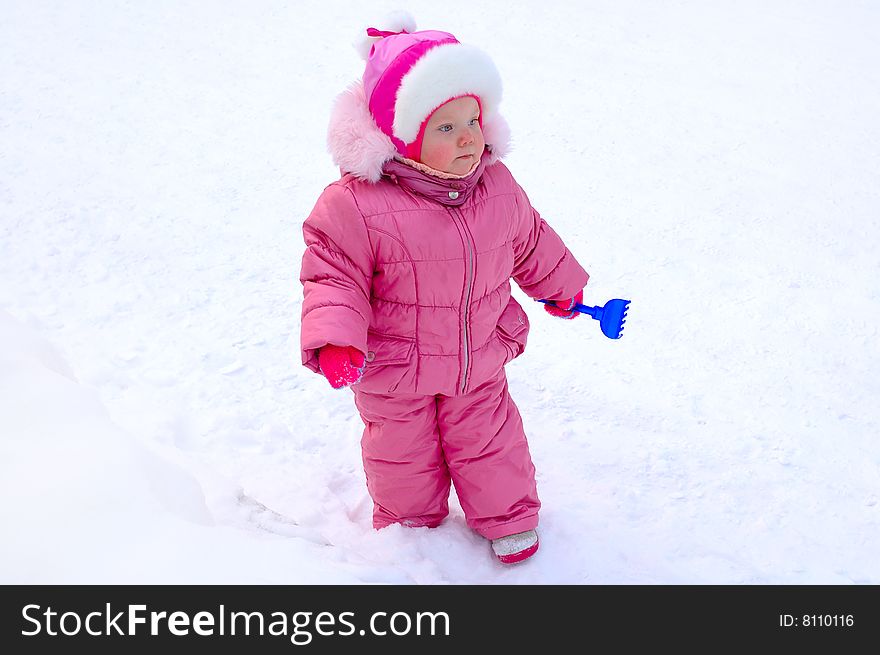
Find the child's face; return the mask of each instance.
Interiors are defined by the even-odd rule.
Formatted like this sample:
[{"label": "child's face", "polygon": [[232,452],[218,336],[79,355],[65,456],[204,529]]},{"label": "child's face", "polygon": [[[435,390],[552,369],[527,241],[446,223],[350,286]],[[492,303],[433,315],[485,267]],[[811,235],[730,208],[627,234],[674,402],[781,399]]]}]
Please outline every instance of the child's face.
[{"label": "child's face", "polygon": [[476,98],[465,96],[450,101],[440,106],[431,116],[426,126],[421,148],[421,162],[437,170],[458,175],[467,174],[482,155],[485,143],[479,123],[480,110]]}]

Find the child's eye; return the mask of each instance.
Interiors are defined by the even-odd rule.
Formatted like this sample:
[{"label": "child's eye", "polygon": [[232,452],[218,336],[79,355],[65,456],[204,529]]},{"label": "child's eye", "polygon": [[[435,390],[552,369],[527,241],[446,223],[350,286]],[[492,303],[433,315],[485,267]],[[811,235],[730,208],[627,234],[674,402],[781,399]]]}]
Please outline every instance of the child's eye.
[{"label": "child's eye", "polygon": [[452,126],[448,124],[444,124],[439,127],[439,131],[444,132],[448,132],[452,130]]},{"label": "child's eye", "polygon": [[474,118],[468,123],[472,126],[477,125],[479,122],[479,117],[475,118]]}]

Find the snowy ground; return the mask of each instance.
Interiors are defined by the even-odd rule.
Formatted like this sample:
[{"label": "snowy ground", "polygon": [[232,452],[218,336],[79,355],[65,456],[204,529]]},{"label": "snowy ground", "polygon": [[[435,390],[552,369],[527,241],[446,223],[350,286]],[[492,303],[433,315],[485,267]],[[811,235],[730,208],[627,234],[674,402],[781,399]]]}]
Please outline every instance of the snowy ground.
[{"label": "snowy ground", "polygon": [[533,324],[528,351],[507,370],[529,434],[542,498],[541,552],[526,564],[506,568],[492,560],[487,543],[468,531],[458,504],[441,528],[372,530],[358,444],[361,427],[349,396],[298,365],[300,224],[335,171],[323,143],[332,98],[362,72],[350,43],[360,28],[400,3],[274,2],[0,1],[0,439],[0,583],[650,583],[880,583],[880,402],[880,192],[879,7],[871,2],[580,2],[522,3],[406,2],[421,27],[446,29],[490,52],[506,80],[502,109],[515,134],[508,164],[540,209],[592,274],[587,301],[629,296],[633,303],[623,340],[605,340],[592,320],[554,321],[518,292]]}]

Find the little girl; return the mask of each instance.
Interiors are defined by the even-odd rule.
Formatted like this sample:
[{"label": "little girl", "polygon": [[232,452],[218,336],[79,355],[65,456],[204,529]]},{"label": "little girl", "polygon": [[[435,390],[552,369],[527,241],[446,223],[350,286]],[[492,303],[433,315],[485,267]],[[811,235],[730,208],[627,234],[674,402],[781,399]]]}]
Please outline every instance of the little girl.
[{"label": "little girl", "polygon": [[511,296],[510,278],[531,298],[555,300],[544,308],[553,316],[572,319],[589,277],[550,226],[539,216],[500,158],[508,151],[509,130],[498,112],[502,86],[495,66],[486,54],[441,31],[416,31],[412,17],[398,13],[385,31],[368,28],[362,54],[366,61],[364,76],[337,98],[330,120],[328,146],[343,176],[324,190],[303,227],[306,248],[300,278],[304,286],[301,340],[303,365],[325,376],[333,388],[350,387],[365,428],[361,443],[367,486],[374,504],[372,525],[438,526],[447,515],[450,483],[454,484],[469,527],[490,541],[495,555],[505,564],[525,560],[537,550],[538,499],[533,465],[520,415],[509,395],[504,365],[524,352],[529,324],[525,312]]}]

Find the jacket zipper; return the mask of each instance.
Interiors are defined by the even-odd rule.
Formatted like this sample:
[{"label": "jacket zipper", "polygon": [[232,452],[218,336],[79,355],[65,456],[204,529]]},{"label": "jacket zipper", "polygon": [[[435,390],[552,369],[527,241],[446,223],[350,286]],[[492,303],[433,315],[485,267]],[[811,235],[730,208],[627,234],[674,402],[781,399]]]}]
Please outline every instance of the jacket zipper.
[{"label": "jacket zipper", "polygon": [[457,217],[461,225],[462,235],[466,245],[467,255],[467,289],[465,299],[465,303],[462,314],[462,322],[464,353],[463,366],[460,390],[463,394],[466,387],[468,370],[470,362],[468,327],[468,319],[474,279],[474,247],[471,241],[470,236],[465,224],[464,218],[454,209],[449,209],[454,218]]}]

